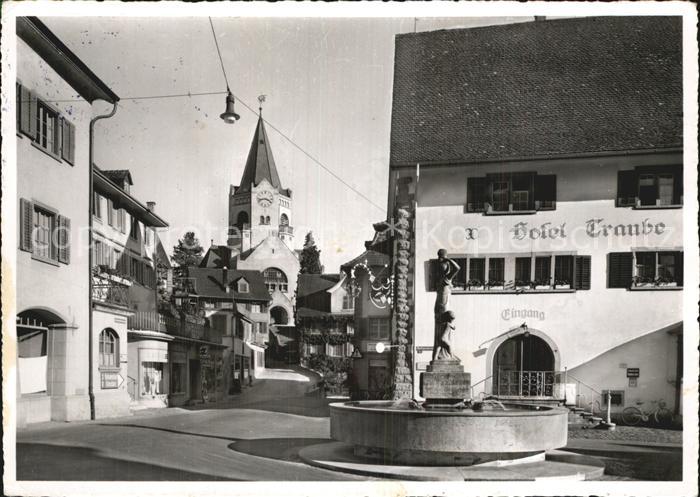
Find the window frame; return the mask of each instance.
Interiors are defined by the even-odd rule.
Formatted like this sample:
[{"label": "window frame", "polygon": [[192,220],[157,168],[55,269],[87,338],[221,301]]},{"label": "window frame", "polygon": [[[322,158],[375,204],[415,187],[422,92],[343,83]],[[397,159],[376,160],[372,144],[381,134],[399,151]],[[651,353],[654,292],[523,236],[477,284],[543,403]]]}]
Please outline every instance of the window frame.
[{"label": "window frame", "polygon": [[[509,171],[505,172],[488,173],[482,176],[467,177],[467,202],[465,207],[466,213],[481,213],[485,215],[504,215],[533,214],[542,210],[556,210],[556,174],[539,174],[535,171]],[[498,195],[503,197],[496,202],[496,188],[499,184],[502,188],[498,189]],[[526,193],[523,200],[516,199],[524,193]]]},{"label": "window frame", "polygon": [[[98,340],[98,369],[101,371],[116,371],[120,370],[119,340],[119,336],[117,332],[110,328],[104,328],[100,333]],[[104,352],[105,345],[109,343],[114,347],[111,355]],[[113,364],[107,364],[104,360],[105,357],[113,357]],[[110,338],[111,342],[107,342],[105,338]]]},{"label": "window frame", "polygon": [[391,336],[391,329],[390,322],[389,318],[373,317],[368,318],[367,329],[367,335],[369,340],[389,340]]},{"label": "window frame", "polygon": [[[640,249],[632,250],[632,281],[630,285],[630,290],[679,290],[683,289],[683,259],[684,255],[683,250],[673,249],[656,248],[652,249]],[[660,270],[662,266],[659,258],[663,255],[670,255],[674,257],[674,275],[672,281],[661,281]],[[648,276],[639,274],[640,266],[637,262],[641,253],[645,256],[653,255],[653,260],[654,274],[653,279]],[[677,258],[680,258],[680,265]],[[643,280],[652,280],[650,281],[641,281]],[[680,276],[677,271],[681,272]]]},{"label": "window frame", "polygon": [[[32,201],[32,212],[31,255],[32,259],[47,263],[55,266],[59,266],[59,252],[57,236],[58,221],[59,215],[58,211],[37,201]],[[38,253],[37,248],[38,243],[36,239],[37,231],[36,217],[38,213],[43,213],[45,217],[49,218],[51,225],[48,230],[48,235],[49,255],[48,257]]]},{"label": "window frame", "polygon": [[[682,208],[684,202],[683,195],[683,166],[678,164],[671,164],[667,165],[638,166],[631,169],[618,170],[617,181],[617,191],[615,199],[615,207],[639,209],[671,209]],[[642,179],[652,179],[652,185],[648,185],[653,189],[654,203],[642,203]],[[661,188],[660,179],[666,176],[670,177],[671,194],[669,203],[661,203]]]},{"label": "window frame", "polygon": [[[61,142],[62,138],[61,131],[61,113],[55,108],[37,97],[36,102],[36,116],[32,117],[35,119],[36,134],[32,139],[32,144],[39,149],[58,161],[62,163],[61,156]],[[48,120],[42,122],[42,111],[45,116],[48,115],[53,121],[53,128],[51,132],[53,135],[53,146],[49,149],[48,138],[48,129],[46,134],[43,138],[46,143],[42,143],[42,131],[44,125]]]}]

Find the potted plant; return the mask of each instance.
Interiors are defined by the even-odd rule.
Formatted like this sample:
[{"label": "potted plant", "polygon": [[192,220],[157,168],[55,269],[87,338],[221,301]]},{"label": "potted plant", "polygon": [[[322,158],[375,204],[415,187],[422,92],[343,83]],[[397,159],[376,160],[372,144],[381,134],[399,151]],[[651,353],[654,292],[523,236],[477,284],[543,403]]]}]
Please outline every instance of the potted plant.
[{"label": "potted plant", "polygon": [[526,290],[531,288],[531,283],[530,281],[522,280],[515,280],[515,286],[516,290]]},{"label": "potted plant", "polygon": [[469,279],[467,283],[467,289],[470,290],[482,290],[484,289],[484,285],[483,281],[476,279]]},{"label": "potted plant", "polygon": [[503,290],[504,288],[504,280],[489,280],[486,284],[487,288],[491,290],[491,289],[496,290]]},{"label": "potted plant", "polygon": [[534,288],[538,290],[552,289],[551,288],[551,283],[549,279],[538,279],[534,281]]},{"label": "potted plant", "polygon": [[556,279],[554,283],[554,288],[557,289],[571,289],[571,283],[569,280],[565,279]]},{"label": "potted plant", "polygon": [[633,287],[646,287],[655,286],[655,282],[654,278],[645,276],[635,276],[633,279]]},{"label": "potted plant", "polygon": [[674,278],[667,276],[661,276],[657,278],[654,282],[656,286],[667,287],[676,287],[677,283]]}]

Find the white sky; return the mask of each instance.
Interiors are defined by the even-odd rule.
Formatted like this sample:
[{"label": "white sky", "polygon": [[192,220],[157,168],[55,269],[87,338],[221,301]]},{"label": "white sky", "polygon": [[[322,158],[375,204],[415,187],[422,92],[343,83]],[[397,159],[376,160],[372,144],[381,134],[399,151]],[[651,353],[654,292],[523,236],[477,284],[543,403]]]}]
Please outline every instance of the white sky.
[{"label": "white sky", "polygon": [[[339,265],[359,254],[373,233],[371,224],[385,218],[387,188],[393,64],[394,35],[414,30],[414,18],[247,18],[217,17],[213,20],[232,92],[255,109],[258,95],[266,94],[263,117],[380,207],[373,206],[312,162],[268,126],[268,133],[283,186],[293,190],[296,245],[301,246],[306,231],[313,230],[327,272],[337,271]],[[207,17],[40,17],[48,27],[123,99],[115,116],[97,124],[95,162],[103,169],[130,169],[135,183],[132,192],[142,201],[157,201],[157,211],[172,227],[161,236],[168,251],[185,231],[194,230],[206,248],[213,237],[215,243],[225,243],[228,189],[240,181],[257,118],[238,101],[235,108],[243,119],[231,126],[218,119],[225,106],[225,95],[132,101],[125,97],[225,91],[225,84]],[[416,24],[419,31],[530,20],[531,18],[419,18]]]}]

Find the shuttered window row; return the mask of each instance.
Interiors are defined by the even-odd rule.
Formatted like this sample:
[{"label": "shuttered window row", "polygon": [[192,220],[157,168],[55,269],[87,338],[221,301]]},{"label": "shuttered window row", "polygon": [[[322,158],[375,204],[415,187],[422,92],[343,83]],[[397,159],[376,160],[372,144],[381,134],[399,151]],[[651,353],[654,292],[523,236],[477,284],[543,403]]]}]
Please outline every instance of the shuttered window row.
[{"label": "shuttered window row", "polygon": [[500,213],[545,210],[554,210],[556,206],[556,175],[543,175],[532,172],[519,172],[517,173],[507,173],[489,174],[484,177],[471,177],[467,179],[467,212]]},{"label": "shuttered window row", "polygon": [[[520,257],[488,256],[472,257],[468,256],[454,257],[453,260],[459,265],[459,269],[452,279],[452,285],[455,290],[470,291],[512,291],[525,292],[531,290],[564,289],[585,290],[591,289],[591,256],[559,255],[535,255],[519,256]],[[438,260],[433,258],[427,266],[429,291],[435,291],[440,278]]]},{"label": "shuttered window row", "polygon": [[21,133],[29,137],[36,145],[56,158],[65,161],[71,165],[75,164],[75,126],[63,115],[47,103],[38,98],[36,94],[17,82],[16,87],[17,130]]},{"label": "shuttered window row", "polygon": [[154,268],[148,263],[123,252],[100,240],[94,240],[93,264],[103,272],[112,272],[130,279],[144,286],[151,288],[156,288],[156,274]]},{"label": "shuttered window row", "polygon": [[54,210],[41,204],[24,198],[20,199],[19,246],[20,250],[32,253],[33,257],[48,262],[70,264],[71,224],[70,219],[60,214]]},{"label": "shuttered window row", "polygon": [[683,251],[637,251],[635,252],[615,252],[608,254],[608,288],[623,288],[630,289],[683,287]]},{"label": "shuttered window row", "polygon": [[672,166],[650,166],[638,167],[632,170],[618,171],[618,178],[616,202],[616,207],[661,207],[679,205],[683,205],[683,171],[680,165]]}]

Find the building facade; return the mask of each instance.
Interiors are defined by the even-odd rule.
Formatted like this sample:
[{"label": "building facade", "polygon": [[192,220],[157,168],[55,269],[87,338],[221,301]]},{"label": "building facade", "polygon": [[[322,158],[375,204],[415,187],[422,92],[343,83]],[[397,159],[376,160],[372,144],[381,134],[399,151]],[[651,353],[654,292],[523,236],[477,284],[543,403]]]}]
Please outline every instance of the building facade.
[{"label": "building facade", "polygon": [[608,17],[552,20],[530,23],[401,35],[397,36],[391,141],[390,207],[404,207],[413,219],[413,282],[410,303],[416,307],[412,333],[414,395],[418,395],[418,374],[426,368],[434,342],[436,289],[443,277],[435,259],[440,248],[458,265],[448,306],[456,315],[453,351],[472,375],[473,393],[509,399],[549,399],[584,404],[604,404],[610,391],[613,414],[627,406],[661,400],[679,414],[682,381],[683,177],[681,18]]},{"label": "building facade", "polygon": [[[92,103],[99,99],[114,104],[119,98],[37,18],[18,17],[17,22],[17,78],[16,91],[17,193],[19,200],[19,245],[17,255],[17,358],[18,362],[17,407],[18,424],[55,420],[62,421],[90,419],[89,375],[97,372],[89,372],[89,284],[90,272],[86,230],[81,228],[88,225],[89,187],[90,121],[93,116]],[[98,364],[98,337],[94,337],[93,364]]]}]

